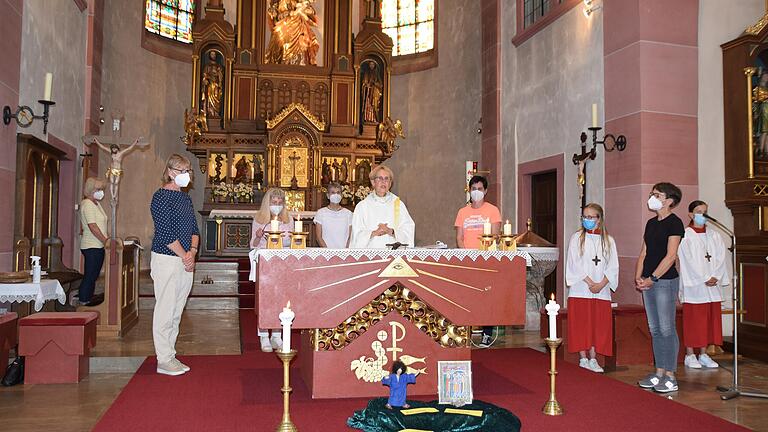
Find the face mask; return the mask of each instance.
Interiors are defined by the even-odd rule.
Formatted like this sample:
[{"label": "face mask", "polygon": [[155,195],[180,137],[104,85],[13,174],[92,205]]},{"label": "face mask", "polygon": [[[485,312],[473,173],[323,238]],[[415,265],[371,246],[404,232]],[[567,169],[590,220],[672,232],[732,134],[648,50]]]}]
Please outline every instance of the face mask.
[{"label": "face mask", "polygon": [[270,205],[270,212],[274,215],[279,215],[283,208],[283,206],[281,205]]},{"label": "face mask", "polygon": [[597,220],[582,218],[582,225],[584,229],[588,230],[592,230],[596,227],[597,223]]},{"label": "face mask", "polygon": [[694,214],[694,218],[693,219],[695,224],[697,225],[701,225],[701,226],[705,225],[707,221],[703,214]]},{"label": "face mask", "polygon": [[477,190],[471,190],[470,193],[470,197],[473,202],[477,202],[483,199],[485,194],[483,191]]},{"label": "face mask", "polygon": [[182,188],[188,186],[191,180],[190,174],[188,173],[179,173],[174,179],[175,184]]},{"label": "face mask", "polygon": [[95,192],[94,191],[93,198],[97,200],[102,200],[104,197],[104,192],[103,190],[99,190]]},{"label": "face mask", "polygon": [[341,202],[342,198],[343,197],[339,194],[331,194],[329,197],[330,202],[334,204],[338,204]]},{"label": "face mask", "polygon": [[649,209],[653,211],[657,211],[663,208],[663,204],[657,197],[653,196],[651,196],[648,200],[647,204]]}]

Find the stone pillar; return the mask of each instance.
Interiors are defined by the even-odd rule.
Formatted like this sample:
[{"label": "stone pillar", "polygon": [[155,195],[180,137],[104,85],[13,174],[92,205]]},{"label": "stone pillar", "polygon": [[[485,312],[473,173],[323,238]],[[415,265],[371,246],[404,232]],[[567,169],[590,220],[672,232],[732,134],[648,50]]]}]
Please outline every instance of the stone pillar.
[{"label": "stone pillar", "polygon": [[499,0],[483,0],[481,16],[482,38],[482,131],[480,170],[491,170],[490,175],[486,175],[489,182],[489,189],[486,200],[501,208],[502,186],[501,155],[501,120],[500,113],[501,91],[501,30],[500,26],[501,6]]},{"label": "stone pillar", "polygon": [[646,203],[652,184],[664,181],[676,184],[683,191],[683,199],[675,212],[687,223],[687,204],[698,197],[697,157],[698,67],[698,0],[626,0],[603,2],[605,99],[605,126],[609,133],[626,135],[629,143],[625,152],[605,153],[605,203],[608,226],[617,243],[620,265],[620,287],[613,299],[622,303],[640,303],[640,295],[633,287],[635,267],[641,246],[645,221],[655,215],[647,209]]}]

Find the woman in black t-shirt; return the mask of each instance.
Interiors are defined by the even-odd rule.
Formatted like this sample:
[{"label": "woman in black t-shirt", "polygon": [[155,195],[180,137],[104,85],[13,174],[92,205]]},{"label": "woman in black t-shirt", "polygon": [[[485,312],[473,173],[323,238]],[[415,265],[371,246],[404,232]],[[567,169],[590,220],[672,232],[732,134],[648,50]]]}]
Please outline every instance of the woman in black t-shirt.
[{"label": "woman in black t-shirt", "polygon": [[635,285],[642,293],[652,341],[656,371],[638,382],[639,386],[653,389],[658,392],[665,393],[679,390],[675,375],[679,345],[675,322],[679,283],[679,276],[675,265],[678,247],[684,234],[684,226],[679,217],[672,213],[671,209],[678,205],[682,197],[681,189],[670,183],[659,183],[654,185],[648,200],[648,208],[657,215],[648,220],[645,227],[641,252],[636,266]]}]

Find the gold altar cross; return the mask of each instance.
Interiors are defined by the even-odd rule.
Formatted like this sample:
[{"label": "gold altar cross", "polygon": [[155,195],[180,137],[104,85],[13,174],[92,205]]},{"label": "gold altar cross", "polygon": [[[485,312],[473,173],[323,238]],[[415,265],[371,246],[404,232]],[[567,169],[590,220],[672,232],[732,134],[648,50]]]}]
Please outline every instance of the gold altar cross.
[{"label": "gold altar cross", "polygon": [[296,177],[296,162],[301,159],[301,157],[297,155],[296,151],[295,150],[291,153],[293,154],[287,158],[292,162],[292,171],[293,173],[291,181],[291,189],[297,189],[298,187],[298,180]]}]

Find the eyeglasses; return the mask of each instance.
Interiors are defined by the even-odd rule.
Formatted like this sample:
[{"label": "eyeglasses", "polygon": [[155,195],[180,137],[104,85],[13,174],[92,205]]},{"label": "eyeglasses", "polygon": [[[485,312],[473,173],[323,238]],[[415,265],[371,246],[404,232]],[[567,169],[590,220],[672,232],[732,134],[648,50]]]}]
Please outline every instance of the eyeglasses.
[{"label": "eyeglasses", "polygon": [[590,220],[599,220],[599,215],[595,215],[597,216],[582,216],[583,219]]},{"label": "eyeglasses", "polygon": [[664,193],[658,192],[652,192],[648,194],[649,198],[652,196],[656,197],[658,199],[666,199],[666,195]]},{"label": "eyeglasses", "polygon": [[193,171],[190,169],[183,169],[171,168],[172,170],[177,171],[180,173],[190,173],[190,175]]},{"label": "eyeglasses", "polygon": [[391,178],[389,177],[377,176],[378,177],[374,177],[374,181],[383,182],[390,182],[391,180]]}]

